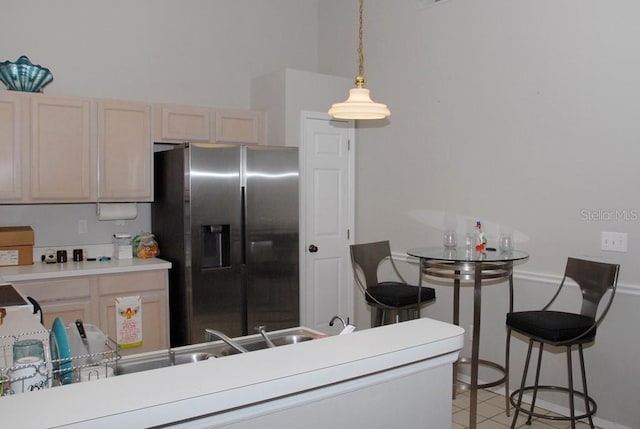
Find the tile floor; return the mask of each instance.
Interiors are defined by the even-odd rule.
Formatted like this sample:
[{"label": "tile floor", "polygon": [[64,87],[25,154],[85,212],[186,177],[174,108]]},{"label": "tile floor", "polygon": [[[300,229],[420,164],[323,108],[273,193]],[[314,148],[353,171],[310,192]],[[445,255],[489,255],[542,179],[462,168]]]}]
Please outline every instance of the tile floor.
[{"label": "tile floor", "polygon": [[[503,395],[500,395],[487,390],[478,390],[477,429],[506,429],[510,428],[513,415],[513,410],[508,418],[505,412],[505,400]],[[469,421],[469,391],[463,391],[458,393],[453,401],[453,418],[452,429],[467,429]],[[571,427],[570,422],[563,422],[547,420],[533,420],[531,425],[526,425],[526,417],[519,416],[516,428],[533,429],[565,429]],[[579,429],[585,429],[590,427],[587,423],[579,422],[575,427]],[[543,414],[552,413],[538,408],[537,412]]]}]

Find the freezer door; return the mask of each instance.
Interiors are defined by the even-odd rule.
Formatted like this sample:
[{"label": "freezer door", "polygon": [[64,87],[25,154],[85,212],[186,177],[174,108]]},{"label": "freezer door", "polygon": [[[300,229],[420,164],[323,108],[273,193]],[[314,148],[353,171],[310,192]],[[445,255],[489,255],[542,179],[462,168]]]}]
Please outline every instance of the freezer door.
[{"label": "freezer door", "polygon": [[266,325],[268,330],[275,330],[299,325],[299,265],[298,246],[299,241],[298,228],[299,224],[298,191],[298,149],[290,147],[246,146],[246,184],[245,195],[246,199],[247,319],[249,332],[259,325]]},{"label": "freezer door", "polygon": [[238,146],[223,145],[191,144],[190,163],[190,211],[192,243],[191,247],[192,275],[190,334],[189,343],[203,342],[206,328],[217,329],[232,337],[242,335],[246,329],[243,325],[244,314],[242,282],[242,235],[241,150]]}]

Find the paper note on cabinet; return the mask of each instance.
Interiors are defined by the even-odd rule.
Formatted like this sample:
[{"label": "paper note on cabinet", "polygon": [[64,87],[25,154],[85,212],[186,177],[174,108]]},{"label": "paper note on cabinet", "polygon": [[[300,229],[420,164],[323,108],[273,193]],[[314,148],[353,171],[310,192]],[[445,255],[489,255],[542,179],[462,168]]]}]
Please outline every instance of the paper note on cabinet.
[{"label": "paper note on cabinet", "polygon": [[121,348],[127,348],[141,346],[143,341],[142,332],[142,304],[140,296],[130,296],[128,297],[120,297],[116,298],[115,303],[117,336],[116,341]]}]

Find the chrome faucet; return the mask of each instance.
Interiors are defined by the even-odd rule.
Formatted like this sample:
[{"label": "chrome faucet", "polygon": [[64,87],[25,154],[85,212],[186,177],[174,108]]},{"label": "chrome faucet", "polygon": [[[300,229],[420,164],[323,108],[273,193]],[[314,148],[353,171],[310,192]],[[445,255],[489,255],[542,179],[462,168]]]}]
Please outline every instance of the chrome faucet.
[{"label": "chrome faucet", "polygon": [[249,351],[242,346],[231,339],[223,333],[219,331],[211,329],[205,329],[209,342],[213,338],[217,338],[225,343],[237,351],[241,353],[246,353]]},{"label": "chrome faucet", "polygon": [[348,323],[340,316],[334,316],[331,320],[329,324],[329,326],[333,326],[335,321],[338,320],[342,323],[343,327],[343,329],[346,328]]},{"label": "chrome faucet", "polygon": [[276,346],[268,336],[265,330],[267,326],[261,325],[255,328],[265,340],[266,343],[269,348],[273,348],[276,347]]}]

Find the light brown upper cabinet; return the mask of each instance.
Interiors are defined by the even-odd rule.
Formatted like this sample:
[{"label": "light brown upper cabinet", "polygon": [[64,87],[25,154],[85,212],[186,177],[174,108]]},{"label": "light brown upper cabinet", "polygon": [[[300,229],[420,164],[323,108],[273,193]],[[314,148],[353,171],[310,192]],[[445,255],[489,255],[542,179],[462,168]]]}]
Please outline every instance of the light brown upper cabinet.
[{"label": "light brown upper cabinet", "polygon": [[147,103],[50,95],[0,90],[0,204],[118,202],[153,202],[153,142],[177,143],[184,142],[216,142],[256,144],[266,144],[266,114],[260,111],[221,109],[206,107]]},{"label": "light brown upper cabinet", "polygon": [[89,99],[64,97],[7,91],[0,91],[0,203],[88,202],[96,199],[95,185],[96,179],[93,175],[95,168],[95,154],[91,129],[91,103]]},{"label": "light brown upper cabinet", "polygon": [[24,119],[23,109],[24,97],[15,96],[15,93],[8,92],[0,92],[0,203],[8,201],[18,201],[22,199],[23,191],[22,164],[22,130]]},{"label": "light brown upper cabinet", "polygon": [[217,110],[215,114],[215,142],[245,143],[265,144],[264,137],[264,112],[231,110]]},{"label": "light brown upper cabinet", "polygon": [[154,106],[154,141],[168,143],[194,142],[266,144],[265,124],[266,118],[265,113],[258,111],[222,109],[194,106],[159,104]]},{"label": "light brown upper cabinet", "polygon": [[30,197],[35,202],[86,202],[95,201],[95,158],[91,130],[91,103],[90,99],[37,95],[31,95],[30,100],[30,166]]},{"label": "light brown upper cabinet", "polygon": [[204,107],[190,106],[168,105],[154,105],[154,139],[158,142],[172,142],[176,143],[187,142],[209,142],[211,139],[213,126],[212,123],[215,119],[211,114],[209,108]]},{"label": "light brown upper cabinet", "polygon": [[97,114],[98,170],[98,201],[152,201],[153,197],[152,188],[153,166],[152,162],[153,152],[151,125],[151,108],[150,104],[100,100],[97,103]]}]

